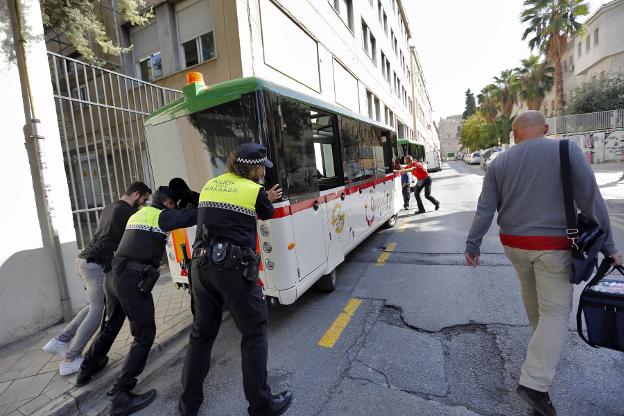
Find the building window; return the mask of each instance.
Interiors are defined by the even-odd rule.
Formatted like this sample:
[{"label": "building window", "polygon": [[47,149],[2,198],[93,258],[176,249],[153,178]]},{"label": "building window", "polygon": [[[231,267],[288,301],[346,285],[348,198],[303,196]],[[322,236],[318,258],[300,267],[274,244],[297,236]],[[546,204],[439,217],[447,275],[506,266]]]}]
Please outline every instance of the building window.
[{"label": "building window", "polygon": [[392,29],[391,28],[391,33],[390,38],[392,47],[394,52],[396,53],[395,45],[394,40],[394,33]]},{"label": "building window", "polygon": [[364,21],[362,19],[362,35],[363,49],[365,50],[368,55],[369,53],[369,48],[370,50],[369,41],[369,31],[368,27]]},{"label": "building window", "polygon": [[343,21],[352,31],[354,30],[353,19],[353,13],[352,0],[330,0],[330,3],[339,15]]},{"label": "building window", "polygon": [[386,58],[386,79],[389,84],[390,84],[390,74],[391,72],[390,63]]},{"label": "building window", "polygon": [[384,10],[383,15],[383,27],[386,34],[387,36],[388,34],[388,25],[387,16]]},{"label": "building window", "polygon": [[596,47],[599,43],[599,28],[596,28],[594,31],[594,44]]},{"label": "building window", "polygon": [[376,56],[376,40],[372,33],[369,33],[370,45],[370,56],[372,60],[375,64],[377,63]]},{"label": "building window", "polygon": [[160,52],[156,52],[148,57],[139,61],[141,79],[145,81],[152,81],[162,76],[162,68]]},{"label": "building window", "polygon": [[381,26],[383,25],[383,20],[382,16],[383,12],[383,7],[381,1],[382,0],[377,0],[378,15],[378,19]]},{"label": "building window", "polygon": [[582,43],[579,42],[577,46],[577,56],[580,58],[582,55]]},{"label": "building window", "polygon": [[371,92],[367,90],[366,92],[367,104],[367,109],[368,117],[371,119],[375,118],[374,117],[374,101],[372,92]]},{"label": "building window", "polygon": [[591,36],[588,36],[586,40],[586,53],[589,53],[591,44]]},{"label": "building window", "polygon": [[381,120],[381,107],[380,100],[376,97],[374,97],[375,115],[375,120],[380,122]]},{"label": "building window", "polygon": [[381,65],[381,69],[382,75],[385,80],[386,76],[386,57],[383,51],[381,51],[380,54],[381,58],[380,59]]},{"label": "building window", "polygon": [[215,32],[211,31],[198,37],[190,40],[182,44],[182,48],[184,56],[184,61],[187,68],[196,64],[216,58],[214,35]]}]

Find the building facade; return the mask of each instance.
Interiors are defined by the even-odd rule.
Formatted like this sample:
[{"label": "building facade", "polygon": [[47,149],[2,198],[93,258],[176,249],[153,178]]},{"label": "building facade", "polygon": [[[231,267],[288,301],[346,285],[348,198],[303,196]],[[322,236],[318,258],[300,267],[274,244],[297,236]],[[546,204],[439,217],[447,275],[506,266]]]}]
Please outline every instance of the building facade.
[{"label": "building facade", "polygon": [[[583,83],[599,78],[603,78],[613,73],[624,72],[624,0],[615,0],[604,4],[586,20],[584,34],[569,41],[562,62],[564,94],[564,100],[573,97],[577,88],[581,87]],[[555,87],[546,96],[541,108],[545,115],[552,116],[555,112]]]},{"label": "building facade", "polygon": [[[124,46],[132,46],[132,52],[108,61],[111,67],[128,75],[163,86],[179,89],[185,84],[185,73],[191,70],[201,72],[207,85],[241,77],[258,76],[341,106],[393,127],[399,138],[413,138],[435,147],[430,101],[421,67],[414,49],[409,47],[409,40],[412,35],[402,0],[304,0],[300,1],[278,0],[197,0],[169,1],[153,0],[150,5],[155,15],[151,23],[141,27],[130,27],[111,14],[112,7],[103,0],[100,8],[110,36]],[[60,46],[62,36],[55,36],[49,43],[52,50]],[[65,44],[69,54],[72,49]]]},{"label": "building facade", "polygon": [[449,153],[458,154],[460,147],[460,136],[463,123],[462,115],[454,115],[456,116],[451,116],[444,119],[440,119],[438,125],[440,145],[440,152],[443,157],[447,157]]}]

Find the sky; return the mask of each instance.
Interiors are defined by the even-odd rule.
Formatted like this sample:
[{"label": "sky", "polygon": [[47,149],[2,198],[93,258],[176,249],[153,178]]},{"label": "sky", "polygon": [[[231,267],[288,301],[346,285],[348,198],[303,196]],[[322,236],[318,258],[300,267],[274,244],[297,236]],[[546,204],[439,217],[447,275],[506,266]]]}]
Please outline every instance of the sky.
[{"label": "sky", "polygon": [[[406,10],[413,38],[423,69],[434,109],[434,120],[463,113],[465,105],[465,91],[469,88],[476,94],[503,70],[514,68],[520,65],[520,60],[531,56],[526,42],[521,39],[525,26],[520,23],[519,17],[523,7],[523,0],[402,0]],[[591,14],[608,0],[588,0]]]}]

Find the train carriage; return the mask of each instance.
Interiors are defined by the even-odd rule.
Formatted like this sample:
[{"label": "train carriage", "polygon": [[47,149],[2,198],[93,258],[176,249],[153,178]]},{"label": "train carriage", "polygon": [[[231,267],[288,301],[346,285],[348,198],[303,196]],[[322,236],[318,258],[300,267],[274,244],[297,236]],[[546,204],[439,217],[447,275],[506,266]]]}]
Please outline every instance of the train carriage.
[{"label": "train carriage", "polygon": [[[257,249],[262,257],[260,278],[264,293],[273,302],[291,304],[314,284],[321,290],[332,291],[335,287],[335,268],[344,261],[345,255],[382,225],[395,226],[402,203],[400,180],[392,170],[392,161],[399,155],[396,134],[391,128],[337,106],[256,77],[243,78],[207,86],[193,74],[183,97],[151,115],[145,123],[148,152],[156,184],[167,183],[172,177],[182,177],[193,189],[200,190],[206,181],[225,172],[228,154],[243,142],[259,142],[266,146],[275,168],[268,169],[263,183],[267,189],[277,182],[283,187],[283,199],[275,204],[275,213],[269,221],[258,221]],[[172,233],[167,248],[172,278],[180,287],[187,284],[186,273],[182,264],[184,245],[189,255],[195,232],[194,227]]]}]

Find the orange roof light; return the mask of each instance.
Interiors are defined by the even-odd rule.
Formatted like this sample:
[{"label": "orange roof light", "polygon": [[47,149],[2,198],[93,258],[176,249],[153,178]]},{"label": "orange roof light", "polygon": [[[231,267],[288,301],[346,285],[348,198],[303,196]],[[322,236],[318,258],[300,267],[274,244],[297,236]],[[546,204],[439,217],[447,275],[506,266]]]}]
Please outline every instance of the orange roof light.
[{"label": "orange roof light", "polygon": [[202,73],[198,72],[188,72],[186,75],[187,86],[188,85],[195,83],[204,83],[203,77]]}]

